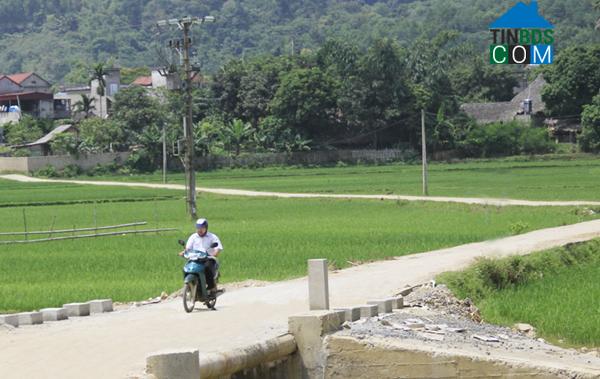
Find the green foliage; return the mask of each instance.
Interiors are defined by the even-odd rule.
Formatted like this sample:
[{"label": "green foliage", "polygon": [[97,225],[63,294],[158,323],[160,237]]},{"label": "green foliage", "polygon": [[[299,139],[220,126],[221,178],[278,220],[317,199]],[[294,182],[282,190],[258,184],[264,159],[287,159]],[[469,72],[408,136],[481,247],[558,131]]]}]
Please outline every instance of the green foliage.
[{"label": "green foliage", "polygon": [[[335,1],[315,0],[285,1],[261,0],[192,2],[184,0],[161,1],[115,0],[89,1],[55,0],[3,0],[0,13],[0,73],[34,70],[57,83],[77,64],[102,61],[117,57],[121,67],[151,66],[155,63],[156,55],[155,46],[165,41],[156,41],[154,24],[157,20],[185,15],[215,15],[219,22],[194,30],[194,42],[205,71],[215,73],[223,63],[234,57],[248,57],[266,54],[287,55],[292,53],[292,40],[295,53],[304,49],[316,50],[322,42],[331,37],[354,42],[363,50],[379,37],[397,38],[402,43],[409,43],[423,35],[430,39],[443,30],[456,30],[460,35],[460,40],[473,43],[481,55],[489,44],[488,25],[512,6],[515,2],[501,2],[492,0],[402,1]],[[540,6],[542,14],[556,25],[558,49],[575,44],[600,42],[599,35],[592,30],[598,17],[590,1],[570,0],[546,0]],[[78,74],[69,74],[69,83],[83,84],[88,78]]]},{"label": "green foliage", "polygon": [[461,272],[444,273],[438,277],[438,281],[446,284],[461,298],[468,297],[474,300],[480,309],[485,320],[510,326],[516,322],[525,322],[533,324],[542,336],[555,342],[560,339],[570,345],[600,346],[600,334],[595,321],[598,304],[598,283],[596,279],[600,273],[600,256],[598,252],[600,248],[600,240],[594,240],[589,242],[570,245],[521,257],[517,256],[501,259],[481,259],[471,267]]},{"label": "green foliage", "polygon": [[73,133],[61,133],[56,135],[50,143],[51,150],[54,155],[69,155],[78,156],[80,149],[80,145],[79,140],[77,135]]},{"label": "green foliage", "polygon": [[164,114],[161,110],[161,106],[157,100],[151,97],[145,89],[138,86],[134,86],[119,91],[115,96],[115,101],[112,108],[112,119],[116,122],[120,124],[129,131],[128,142],[135,143],[141,132],[147,127],[151,125],[161,125],[164,120]]},{"label": "green foliage", "polygon": [[28,115],[23,115],[20,121],[16,123],[12,122],[3,126],[7,145],[18,145],[32,142],[42,137],[45,133],[41,122]]},{"label": "green foliage", "polygon": [[600,93],[593,98],[593,103],[583,107],[582,120],[582,128],[583,126],[582,134],[579,138],[580,145],[583,151],[600,153]]},{"label": "green foliage", "polygon": [[94,106],[95,99],[87,96],[86,94],[82,94],[82,99],[78,101],[73,105],[74,111],[77,114],[82,114],[84,118],[88,118],[92,115],[92,111],[95,110],[95,104]]},{"label": "green foliage", "polygon": [[459,147],[461,151],[465,156],[474,157],[492,157],[506,155],[517,155],[522,153],[531,154],[541,154],[553,151],[554,147],[546,131],[542,129],[537,129],[514,121],[506,123],[494,123],[486,125],[478,125],[473,127],[468,133],[464,141],[460,142]]},{"label": "green foliage", "polygon": [[58,177],[59,175],[57,171],[54,166],[48,165],[34,172],[33,175],[37,177],[50,177],[48,178]]},{"label": "green foliage", "polygon": [[244,122],[238,119],[236,119],[226,125],[221,131],[221,137],[224,142],[225,146],[234,151],[236,156],[240,156],[241,149],[244,143],[249,140],[249,139],[252,134],[252,127],[249,123],[244,125]]},{"label": "green foliage", "polygon": [[555,63],[547,66],[544,71],[544,77],[549,84],[543,88],[542,97],[550,114],[560,116],[578,116],[582,112],[583,106],[589,103],[593,96],[597,95],[600,90],[600,56],[600,45],[586,45],[570,47],[563,50],[557,55]]},{"label": "green foliage", "polygon": [[80,131],[80,138],[82,142],[82,150],[89,152],[97,152],[120,151],[126,147],[127,137],[127,130],[122,127],[123,126],[112,119],[104,120],[96,117],[83,120],[79,123],[78,127]]},{"label": "green foliage", "polygon": [[600,255],[595,253],[600,246],[600,241],[596,241],[585,244],[569,245],[565,248],[559,248],[523,257],[517,256],[501,259],[480,258],[476,264],[462,272],[449,272],[439,276],[440,281],[447,284],[461,297],[469,297],[476,301],[482,300],[492,292],[516,287],[541,278],[546,275],[556,272],[566,266],[572,266],[580,264],[589,264],[600,261]]}]

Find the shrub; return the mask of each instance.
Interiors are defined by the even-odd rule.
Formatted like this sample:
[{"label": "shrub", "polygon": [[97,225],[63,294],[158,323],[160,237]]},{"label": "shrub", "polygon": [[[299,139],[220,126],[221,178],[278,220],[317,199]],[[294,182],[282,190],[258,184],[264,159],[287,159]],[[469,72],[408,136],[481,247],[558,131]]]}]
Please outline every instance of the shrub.
[{"label": "shrub", "polygon": [[539,154],[552,152],[555,148],[548,135],[544,129],[537,129],[521,123],[514,121],[506,123],[495,123],[487,125],[476,125],[468,132],[466,138],[458,144],[459,152],[466,157],[493,157],[511,155],[516,155],[521,153],[530,154]]},{"label": "shrub", "polygon": [[59,175],[57,171],[54,166],[48,165],[34,172],[34,176],[45,177],[58,177]]}]

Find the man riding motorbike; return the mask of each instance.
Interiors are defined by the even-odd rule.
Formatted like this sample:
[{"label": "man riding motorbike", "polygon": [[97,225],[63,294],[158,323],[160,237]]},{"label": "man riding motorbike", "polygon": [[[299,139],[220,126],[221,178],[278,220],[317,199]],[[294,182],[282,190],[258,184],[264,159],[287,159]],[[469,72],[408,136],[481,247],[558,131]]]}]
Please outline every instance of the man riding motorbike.
[{"label": "man riding motorbike", "polygon": [[[215,294],[216,292],[215,275],[217,262],[216,257],[223,251],[223,247],[219,238],[215,234],[208,232],[208,220],[201,218],[196,221],[196,226],[197,232],[192,234],[188,239],[184,250],[178,254],[182,257],[185,251],[192,251],[194,250],[203,251],[209,254],[212,259],[209,259],[205,265],[206,273],[206,278],[209,294]],[[212,248],[211,246],[216,243],[216,247]]]}]

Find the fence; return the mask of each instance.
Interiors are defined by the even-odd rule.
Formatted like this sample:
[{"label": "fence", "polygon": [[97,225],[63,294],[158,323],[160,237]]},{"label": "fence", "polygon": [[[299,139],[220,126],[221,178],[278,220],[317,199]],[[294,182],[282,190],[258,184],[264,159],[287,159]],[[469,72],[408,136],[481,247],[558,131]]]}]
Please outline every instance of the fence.
[{"label": "fence", "polygon": [[115,162],[120,163],[125,162],[130,153],[126,152],[116,152],[114,153],[107,153],[83,155],[78,158],[69,155],[59,156],[46,156],[24,157],[0,157],[0,172],[15,172],[30,173],[38,170],[46,166],[52,166],[57,170],[61,170],[70,165],[75,165],[84,170],[90,169],[98,165],[103,165],[110,164]]}]

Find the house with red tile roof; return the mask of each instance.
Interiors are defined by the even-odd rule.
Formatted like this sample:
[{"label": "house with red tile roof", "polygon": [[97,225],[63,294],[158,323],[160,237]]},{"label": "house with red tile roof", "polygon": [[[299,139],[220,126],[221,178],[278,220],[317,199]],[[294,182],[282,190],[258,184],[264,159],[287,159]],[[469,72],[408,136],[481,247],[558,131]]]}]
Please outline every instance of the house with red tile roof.
[{"label": "house with red tile roof", "polygon": [[12,121],[19,121],[21,114],[28,114],[40,118],[60,118],[65,115],[61,114],[61,110],[67,110],[61,108],[61,103],[55,104],[52,88],[51,84],[39,75],[33,72],[24,72],[26,73],[6,74],[0,74],[0,125]]}]

